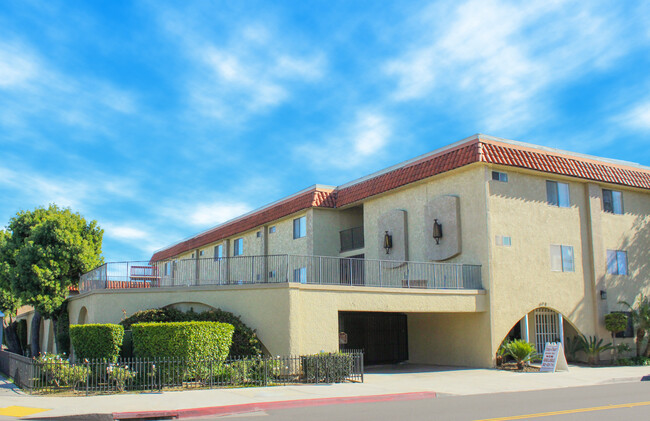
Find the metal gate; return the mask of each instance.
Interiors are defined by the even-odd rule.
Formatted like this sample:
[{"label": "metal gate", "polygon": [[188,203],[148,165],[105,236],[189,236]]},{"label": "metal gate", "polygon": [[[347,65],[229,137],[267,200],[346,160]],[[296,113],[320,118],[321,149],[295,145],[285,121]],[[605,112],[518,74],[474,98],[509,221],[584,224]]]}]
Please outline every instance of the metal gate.
[{"label": "metal gate", "polygon": [[548,308],[540,308],[535,310],[534,314],[535,318],[535,332],[536,348],[538,352],[543,353],[546,342],[559,342],[560,340],[558,313]]}]

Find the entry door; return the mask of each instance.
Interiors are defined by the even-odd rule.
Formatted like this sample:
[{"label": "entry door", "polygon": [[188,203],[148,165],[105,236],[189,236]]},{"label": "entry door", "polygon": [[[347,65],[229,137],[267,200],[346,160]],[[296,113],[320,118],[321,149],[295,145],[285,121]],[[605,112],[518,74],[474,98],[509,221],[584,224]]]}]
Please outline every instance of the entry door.
[{"label": "entry door", "polygon": [[540,308],[535,310],[534,314],[535,316],[535,329],[536,347],[538,352],[543,353],[546,342],[556,342],[560,341],[559,325],[558,320],[558,314],[553,310],[546,308]]},{"label": "entry door", "polygon": [[364,353],[364,361],[367,365],[378,364],[395,363],[407,360],[408,356],[407,315],[399,313],[353,312],[339,312],[339,331],[347,333],[347,344],[341,344],[341,350],[361,349]]}]

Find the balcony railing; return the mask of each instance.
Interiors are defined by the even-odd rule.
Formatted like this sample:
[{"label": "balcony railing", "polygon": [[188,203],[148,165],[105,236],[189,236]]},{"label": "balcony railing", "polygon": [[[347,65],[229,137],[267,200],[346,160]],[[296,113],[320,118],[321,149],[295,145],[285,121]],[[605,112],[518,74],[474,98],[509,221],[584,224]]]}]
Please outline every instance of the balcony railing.
[{"label": "balcony railing", "polygon": [[265,256],[245,256],[216,259],[208,258],[180,260],[153,263],[137,262],[107,263],[81,276],[79,286],[81,292],[103,289],[175,287],[182,286],[261,284],[293,282],[307,284],[364,286],[373,287],[436,289],[482,289],[480,265],[457,264],[452,263],[410,262],[329,257],[322,256],[269,255]]},{"label": "balcony railing", "polygon": [[340,252],[344,252],[350,250],[359,249],[364,247],[364,227],[360,226],[340,231]]}]

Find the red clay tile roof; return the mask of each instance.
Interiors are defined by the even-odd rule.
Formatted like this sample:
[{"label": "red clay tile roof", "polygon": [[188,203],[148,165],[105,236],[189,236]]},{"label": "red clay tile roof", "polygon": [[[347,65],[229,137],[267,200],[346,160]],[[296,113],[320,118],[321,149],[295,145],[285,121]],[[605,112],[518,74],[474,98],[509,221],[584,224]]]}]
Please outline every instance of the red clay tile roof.
[{"label": "red clay tile roof", "polygon": [[158,252],[152,256],[152,261],[163,260],[202,246],[251,229],[308,208],[317,207],[333,208],[340,207],[455,169],[474,163],[480,162],[510,166],[596,181],[645,189],[650,189],[650,170],[564,153],[521,144],[495,140],[479,135],[471,138],[467,141],[456,146],[350,185],[341,187],[333,191],[316,188],[220,226]]},{"label": "red clay tile roof", "polygon": [[151,261],[160,261],[228,237],[257,227],[266,223],[276,220],[305,209],[316,207],[332,208],[336,206],[335,192],[316,188],[311,190],[277,203],[245,216],[202,233],[194,237],[157,252],[152,256]]}]

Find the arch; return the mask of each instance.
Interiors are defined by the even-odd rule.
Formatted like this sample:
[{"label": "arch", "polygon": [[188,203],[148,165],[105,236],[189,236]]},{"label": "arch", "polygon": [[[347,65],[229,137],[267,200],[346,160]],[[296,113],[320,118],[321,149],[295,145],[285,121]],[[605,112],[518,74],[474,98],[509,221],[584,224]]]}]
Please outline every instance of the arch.
[{"label": "arch", "polygon": [[77,320],[77,324],[81,324],[82,325],[87,323],[88,312],[85,306],[84,306],[80,309],[79,314]]},{"label": "arch", "polygon": [[179,302],[175,303],[169,304],[162,308],[172,308],[184,312],[194,311],[194,312],[198,313],[211,310],[216,310],[216,308],[207,304],[199,302]]},{"label": "arch", "polygon": [[[493,350],[495,354],[502,342],[510,337],[512,339],[523,339],[525,335],[523,325],[525,325],[524,318],[528,317],[529,333],[529,341],[538,347],[540,346],[537,342],[547,340],[554,340],[574,337],[581,334],[580,330],[576,327],[574,323],[561,312],[554,308],[549,306],[539,306],[532,308],[515,321],[512,321],[511,328],[504,334],[498,336],[502,339],[497,343],[497,348]],[[550,325],[540,327],[546,330],[536,337],[537,331],[536,325],[539,323],[543,324],[546,322]],[[562,315],[562,326],[555,324],[558,315]],[[554,315],[556,319],[542,316],[545,311],[547,316]],[[563,338],[559,338],[553,335],[558,335],[563,331]],[[536,311],[539,311],[538,316],[536,321]],[[543,344],[542,349],[538,349],[539,352],[543,351]]]}]

